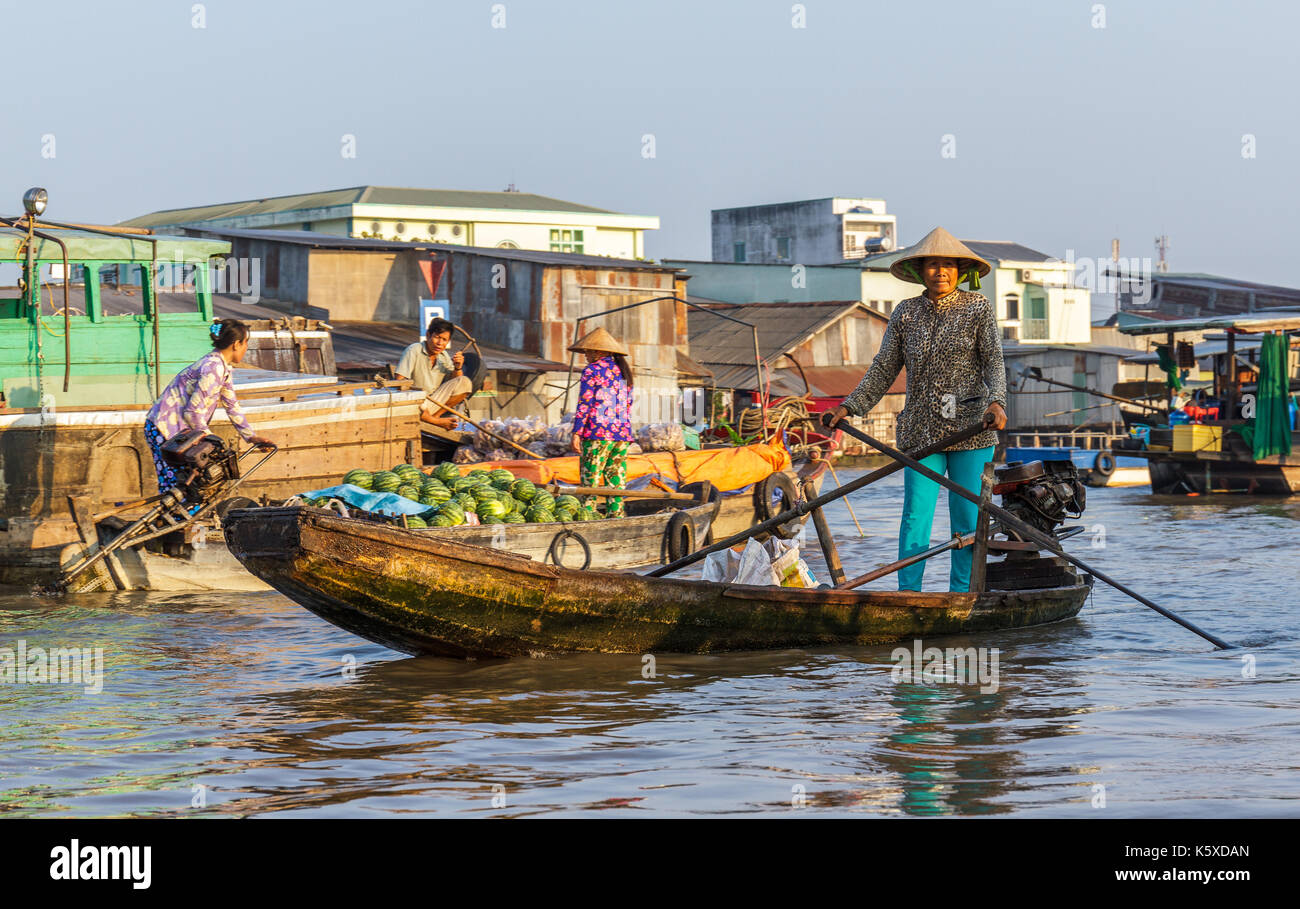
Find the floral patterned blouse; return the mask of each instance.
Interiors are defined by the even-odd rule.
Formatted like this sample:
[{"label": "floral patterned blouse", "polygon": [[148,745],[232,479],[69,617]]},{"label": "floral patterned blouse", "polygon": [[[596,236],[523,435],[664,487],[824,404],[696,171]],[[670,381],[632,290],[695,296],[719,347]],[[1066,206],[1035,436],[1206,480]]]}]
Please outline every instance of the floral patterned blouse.
[{"label": "floral patterned blouse", "polygon": [[619,367],[611,355],[589,363],[582,373],[578,405],[574,416],[573,433],[583,439],[609,441],[633,441],[630,417],[632,394]]},{"label": "floral patterned blouse", "polygon": [[[842,403],[851,415],[863,416],[880,401],[902,368],[906,366],[906,402],[896,421],[897,447],[906,451],[928,446],[980,419],[991,401],[1007,407],[1007,388],[1000,336],[991,303],[980,293],[956,290],[933,302],[924,294],[899,302],[891,315],[875,359],[856,389]],[[947,450],[972,450],[997,445],[997,431],[988,430]]]},{"label": "floral patterned blouse", "polygon": [[169,440],[188,427],[206,431],[218,403],[223,409],[244,440],[251,440],[255,434],[237,401],[232,382],[233,371],[218,351],[214,351],[182,370],[169,384],[148,413],[147,420],[154,423],[163,439]]}]

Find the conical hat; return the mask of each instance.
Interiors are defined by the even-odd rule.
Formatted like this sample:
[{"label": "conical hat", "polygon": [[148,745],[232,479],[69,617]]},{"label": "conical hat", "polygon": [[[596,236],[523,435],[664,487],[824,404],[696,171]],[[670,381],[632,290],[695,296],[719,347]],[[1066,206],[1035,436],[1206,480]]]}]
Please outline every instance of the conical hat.
[{"label": "conical hat", "polygon": [[890,266],[890,273],[900,280],[913,283],[924,283],[903,267],[909,262],[916,263],[915,267],[919,273],[920,260],[928,257],[951,258],[959,260],[959,273],[964,276],[973,266],[980,277],[986,276],[991,270],[991,266],[950,233],[941,227],[936,227],[915,245],[903,251],[903,255]]},{"label": "conical hat", "polygon": [[573,352],[600,352],[627,355],[628,350],[603,328],[598,327],[584,336],[567,349]]}]

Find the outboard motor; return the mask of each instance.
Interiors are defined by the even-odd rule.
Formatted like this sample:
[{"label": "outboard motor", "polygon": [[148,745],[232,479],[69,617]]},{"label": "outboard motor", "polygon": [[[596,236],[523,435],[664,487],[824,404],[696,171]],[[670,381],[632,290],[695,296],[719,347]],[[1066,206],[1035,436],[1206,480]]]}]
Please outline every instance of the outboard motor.
[{"label": "outboard motor", "polygon": [[1057,527],[1069,519],[1079,518],[1084,510],[1086,492],[1075,465],[1069,460],[1012,462],[995,472],[995,484],[991,492],[1002,497],[1002,507],[1030,525],[1046,533],[1054,535]]},{"label": "outboard motor", "polygon": [[210,494],[227,482],[239,478],[238,458],[234,449],[230,447],[218,436],[197,430],[185,430],[162,445],[163,459],[181,475],[177,491],[182,491],[186,504],[197,504],[206,502]]}]

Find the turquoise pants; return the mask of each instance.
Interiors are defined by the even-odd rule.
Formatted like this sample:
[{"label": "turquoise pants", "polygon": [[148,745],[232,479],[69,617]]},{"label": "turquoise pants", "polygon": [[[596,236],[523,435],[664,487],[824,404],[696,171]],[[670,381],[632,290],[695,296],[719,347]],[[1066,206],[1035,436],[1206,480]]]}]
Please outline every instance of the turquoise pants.
[{"label": "turquoise pants", "polygon": [[[931,547],[931,529],[940,485],[907,467],[904,473],[904,499],[898,550],[901,559]],[[978,495],[981,487],[983,466],[992,459],[994,447],[987,447],[973,450],[940,452],[920,460],[921,464],[938,474],[947,476],[955,482]],[[950,534],[964,534],[976,530],[978,506],[949,490]],[[972,561],[972,547],[951,551],[950,590],[964,592],[969,590]],[[927,560],[905,567],[899,573],[899,590],[920,591]]]}]

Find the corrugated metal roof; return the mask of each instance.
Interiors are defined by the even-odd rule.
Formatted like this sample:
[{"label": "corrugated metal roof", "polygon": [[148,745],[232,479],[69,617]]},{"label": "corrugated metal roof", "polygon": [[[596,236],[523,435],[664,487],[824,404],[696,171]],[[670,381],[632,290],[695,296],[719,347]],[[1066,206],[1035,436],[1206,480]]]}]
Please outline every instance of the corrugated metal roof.
[{"label": "corrugated metal roof", "polygon": [[703,378],[712,377],[713,373],[707,368],[679,350],[676,350],[676,370],[678,374],[690,377]]},{"label": "corrugated metal roof", "polygon": [[1088,343],[1073,344],[1067,343],[1046,343],[1038,344],[1009,342],[1002,345],[1004,359],[1033,355],[1049,350],[1059,350],[1115,356],[1126,359],[1143,352],[1135,348],[1130,348]]},{"label": "corrugated metal roof", "polygon": [[[797,387],[797,394],[804,394],[804,376],[807,380],[808,393],[815,397],[843,398],[851,393],[861,381],[868,367],[860,365],[847,365],[845,366],[812,366],[804,367],[801,374],[799,370],[792,368],[775,369],[773,376],[781,376],[784,384]],[[906,372],[902,369],[886,394],[903,394],[906,389]]]},{"label": "corrugated metal roof", "polygon": [[570,253],[469,246],[421,241],[394,241],[363,238],[352,238],[300,230],[268,230],[197,227],[186,230],[224,238],[259,240],[322,249],[387,252],[415,250],[483,256],[561,266],[592,268],[644,269],[660,272],[681,270],[649,261]]},{"label": "corrugated metal roof", "polygon": [[717,365],[748,366],[752,380],[755,352],[752,325],[757,328],[760,355],[765,362],[784,354],[839,319],[859,308],[879,318],[885,318],[858,300],[803,303],[721,305],[709,308],[749,324],[738,324],[707,311],[688,308],[688,330],[692,355],[718,374]]},{"label": "corrugated metal roof", "polygon": [[1230,315],[1220,314],[1193,318],[1148,322],[1118,326],[1122,333],[1135,335],[1236,328],[1239,332],[1252,333],[1267,331],[1292,330],[1300,329],[1300,311],[1274,310]]},{"label": "corrugated metal roof", "polygon": [[[748,366],[723,366],[715,368],[712,384],[719,389],[755,390],[756,386],[755,378],[756,370],[752,363]],[[771,371],[770,376],[766,369],[763,374],[764,383],[766,387],[770,378],[770,392],[773,397],[796,396],[804,394],[803,382],[790,370],[779,369]]]},{"label": "corrugated metal roof", "polygon": [[365,185],[338,189],[158,211],[122,222],[126,226],[149,226],[175,224],[363,204],[402,205],[427,207],[468,208],[618,214],[608,210],[529,193],[468,191],[390,187]]}]

